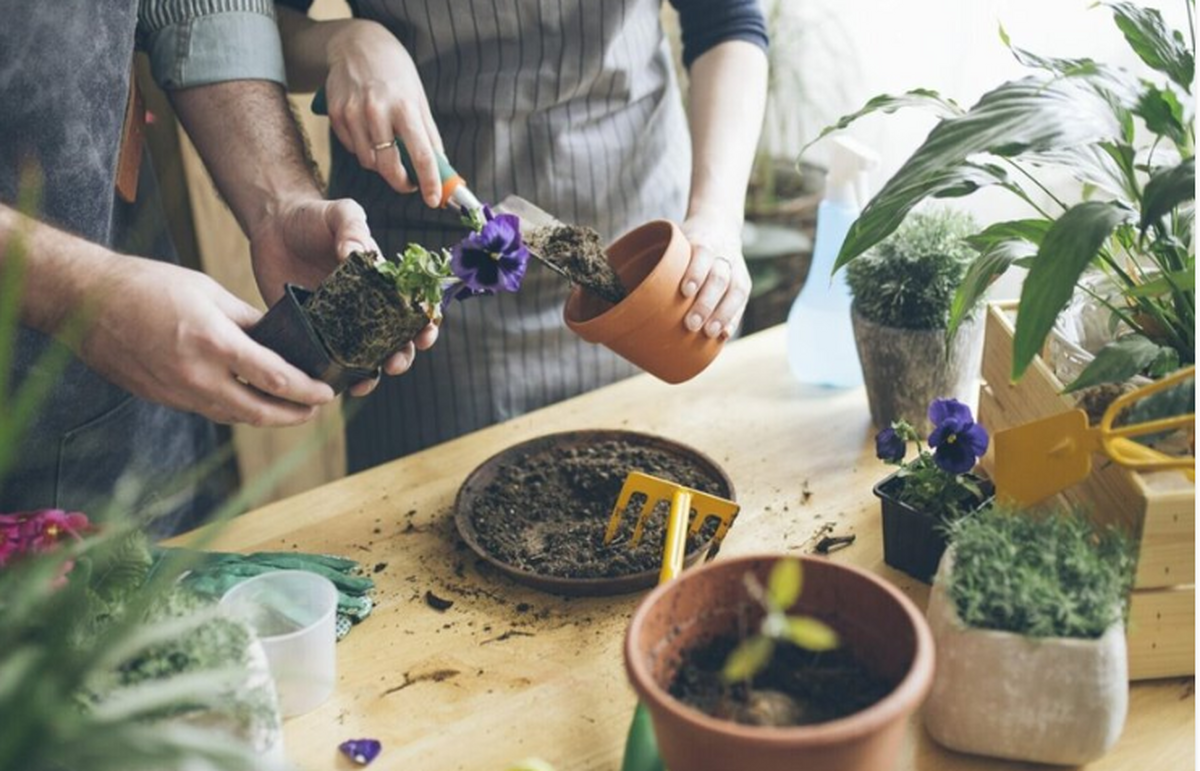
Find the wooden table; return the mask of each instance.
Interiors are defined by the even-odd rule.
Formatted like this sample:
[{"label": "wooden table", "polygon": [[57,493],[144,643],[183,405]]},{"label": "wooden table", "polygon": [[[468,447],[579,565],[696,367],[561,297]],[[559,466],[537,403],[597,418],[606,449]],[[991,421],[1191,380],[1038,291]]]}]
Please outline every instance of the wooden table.
[{"label": "wooden table", "polygon": [[[870,488],[887,470],[873,455],[873,436],[863,390],[831,393],[798,385],[787,372],[783,329],[775,328],[733,344],[707,372],[684,386],[667,386],[645,375],[577,398],[257,510],[239,519],[220,536],[216,546],[233,550],[298,550],[352,555],[375,573],[378,608],[338,646],[339,682],[334,698],[314,712],[287,722],[287,754],[306,770],[351,768],[335,751],[339,741],[374,736],[385,746],[371,771],[503,771],[514,760],[538,755],[562,771],[617,768],[635,699],[624,676],[621,648],[624,630],[639,597],[567,599],[522,588],[481,563],[457,539],[450,510],[459,485],[474,467],[501,449],[543,433],[582,428],[622,428],[659,434],[696,447],[720,462],[734,481],[744,511],[725,542],[721,556],[768,552],[808,553],[821,533],[857,534],[857,541],[831,558],[865,567],[895,583],[923,608],[929,588],[883,565],[878,506]],[[1193,678],[1134,684],[1124,735],[1114,751],[1088,768],[1179,771],[1195,767]],[[914,717],[899,769],[1017,769],[1029,766],[954,754],[933,743]],[[440,613],[424,600],[428,590],[454,604]]]}]

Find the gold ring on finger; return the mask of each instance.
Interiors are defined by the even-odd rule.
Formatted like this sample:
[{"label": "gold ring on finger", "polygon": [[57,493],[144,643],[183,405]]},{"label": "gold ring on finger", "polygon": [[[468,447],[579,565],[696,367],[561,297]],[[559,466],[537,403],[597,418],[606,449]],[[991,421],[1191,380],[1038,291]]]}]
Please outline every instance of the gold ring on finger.
[{"label": "gold ring on finger", "polygon": [[395,145],[395,140],[390,140],[390,141],[378,143],[373,146],[373,150],[377,152],[383,150],[387,149]]}]

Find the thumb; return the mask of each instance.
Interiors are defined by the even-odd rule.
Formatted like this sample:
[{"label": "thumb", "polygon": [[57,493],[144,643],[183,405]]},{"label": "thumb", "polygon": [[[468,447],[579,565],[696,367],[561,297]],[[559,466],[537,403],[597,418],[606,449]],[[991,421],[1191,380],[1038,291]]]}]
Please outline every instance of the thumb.
[{"label": "thumb", "polygon": [[346,260],[353,251],[379,251],[370,233],[365,212],[357,202],[349,199],[341,199],[329,203],[325,218],[335,244],[335,250],[339,260]]}]

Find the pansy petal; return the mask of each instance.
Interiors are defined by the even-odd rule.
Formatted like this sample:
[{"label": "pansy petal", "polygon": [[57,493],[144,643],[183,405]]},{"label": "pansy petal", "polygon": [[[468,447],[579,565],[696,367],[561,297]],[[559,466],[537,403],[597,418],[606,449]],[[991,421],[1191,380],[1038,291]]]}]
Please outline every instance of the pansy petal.
[{"label": "pansy petal", "polygon": [[930,422],[936,426],[950,420],[963,424],[973,420],[970,408],[952,397],[947,399],[936,399],[931,403],[928,414]]},{"label": "pansy petal", "polygon": [[984,427],[976,423],[972,423],[960,432],[959,441],[967,445],[977,457],[982,456],[986,453],[989,443],[989,436]]},{"label": "pansy petal", "polygon": [[962,442],[956,441],[952,442],[946,442],[938,446],[934,454],[934,463],[944,471],[951,474],[960,474],[969,472],[975,465],[976,458]]},{"label": "pansy petal", "polygon": [[368,765],[378,757],[382,748],[381,741],[374,739],[365,738],[348,740],[340,744],[338,748],[345,756],[355,763],[362,766]]},{"label": "pansy petal", "polygon": [[879,432],[876,438],[876,454],[878,458],[887,462],[894,463],[903,460],[906,453],[906,444],[893,427],[889,427]]}]

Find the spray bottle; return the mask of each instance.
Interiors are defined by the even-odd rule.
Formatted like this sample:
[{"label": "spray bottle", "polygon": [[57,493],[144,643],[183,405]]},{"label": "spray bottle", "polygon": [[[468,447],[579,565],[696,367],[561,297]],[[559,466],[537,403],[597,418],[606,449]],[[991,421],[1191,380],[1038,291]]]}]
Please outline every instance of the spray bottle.
[{"label": "spray bottle", "polygon": [[847,233],[868,199],[868,173],[878,162],[878,155],[860,143],[844,136],[832,139],[832,159],[826,185],[826,193],[818,208],[814,253],[807,280],[791,308],[787,322],[788,362],[793,375],[803,383],[841,388],[858,387],[863,381],[852,329],[850,312],[851,298],[844,271],[830,275]]}]

